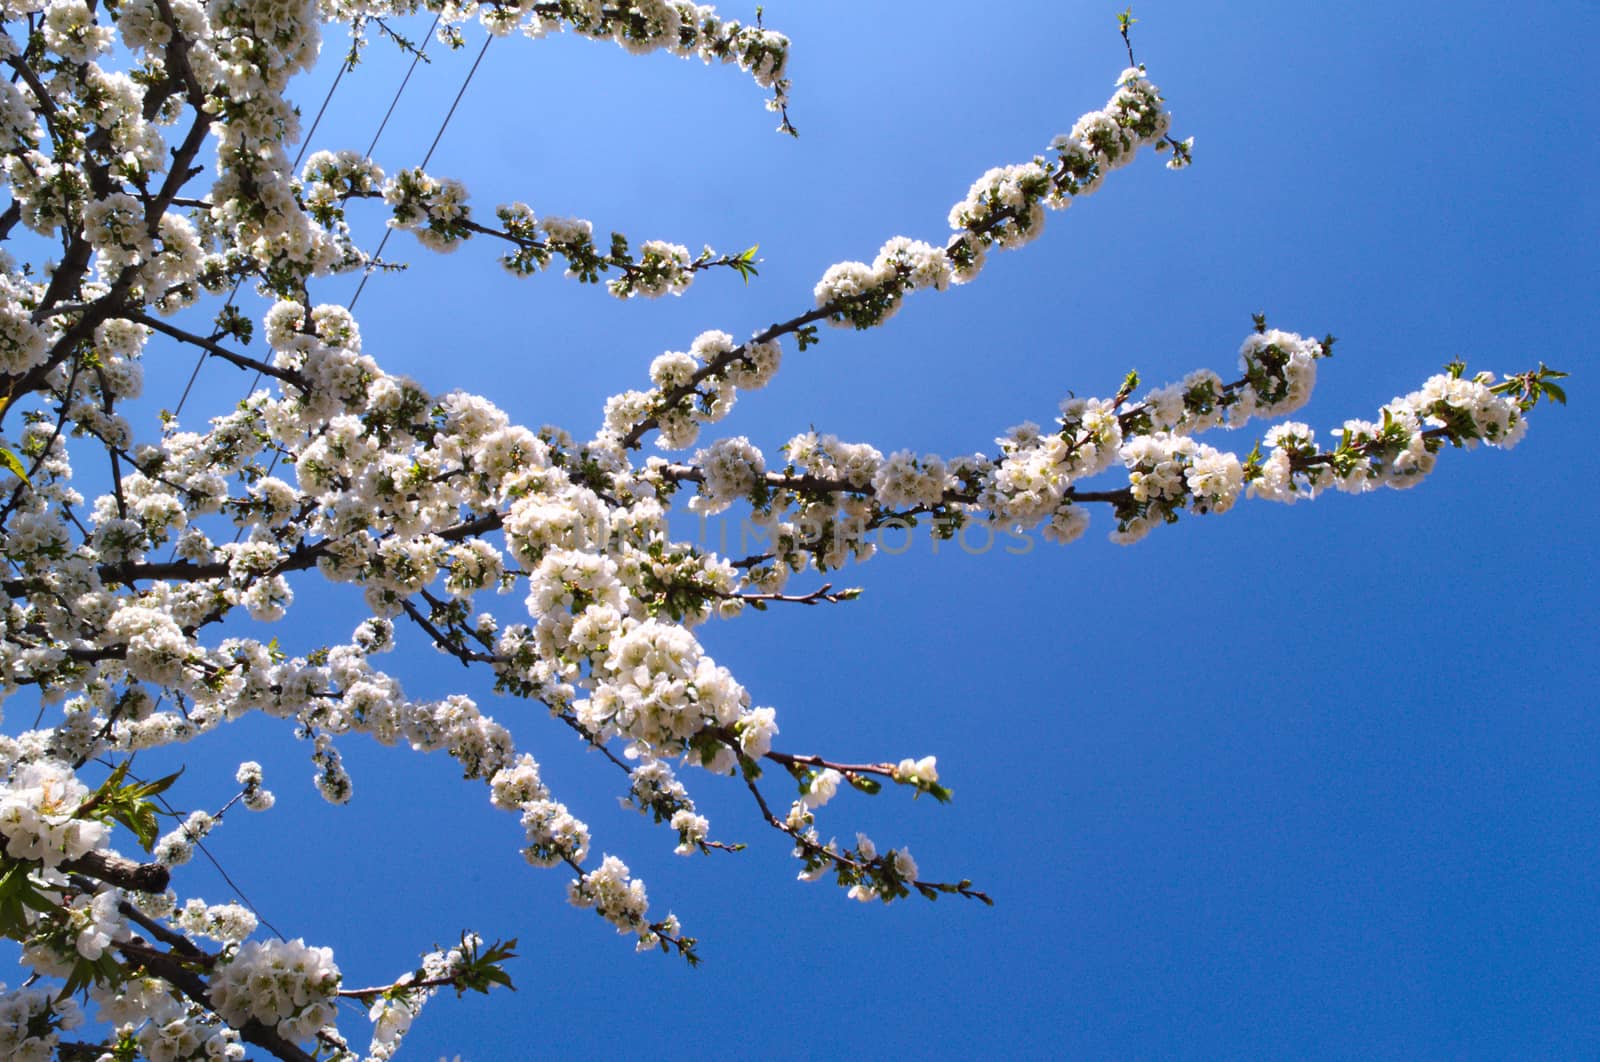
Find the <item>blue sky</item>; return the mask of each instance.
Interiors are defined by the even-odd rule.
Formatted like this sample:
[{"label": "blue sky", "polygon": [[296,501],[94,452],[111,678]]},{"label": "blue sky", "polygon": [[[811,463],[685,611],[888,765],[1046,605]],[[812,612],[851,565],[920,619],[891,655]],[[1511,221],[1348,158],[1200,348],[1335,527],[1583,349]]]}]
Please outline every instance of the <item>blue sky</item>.
[{"label": "blue sky", "polygon": [[[1108,543],[1105,512],[1075,546],[933,551],[926,539],[834,578],[867,591],[852,605],[772,610],[698,632],[762,703],[779,708],[780,748],[855,760],[936,754],[955,803],[845,795],[824,811],[823,831],[910,846],[928,877],[972,877],[997,903],[855,905],[830,886],[795,882],[796,863],[732,782],[687,775],[717,838],[750,842],[743,854],[679,859],[671,835],[616,807],[617,778],[537,709],[493,697],[421,647],[403,672],[415,697],[468,689],[537,756],[557,793],[702,942],[703,968],[645,955],[563,900],[565,876],[521,863],[518,826],[440,759],[345,741],[356,801],[330,810],[310,787],[309,751],[267,720],[246,721],[198,748],[182,796],[224,793],[240,758],[262,759],[280,804],[271,815],[230,818],[209,846],[267,918],[289,934],[334,947],[348,984],[388,981],[464,927],[520,941],[516,994],[432,1003],[406,1045],[412,1057],[807,1057],[888,1052],[1027,1056],[1574,1057],[1600,1042],[1597,659],[1590,442],[1596,314],[1596,98],[1585,77],[1598,22],[1592,5],[1159,3],[1136,5],[1135,45],[1197,157],[1183,174],[1142,159],[963,289],[914,295],[892,323],[866,334],[829,330],[722,425],[768,451],[809,426],[890,450],[972,452],[1023,419],[1048,422],[1065,393],[1109,395],[1131,367],[1156,386],[1203,366],[1228,374],[1255,310],[1282,329],[1341,337],[1304,419],[1323,432],[1410,390],[1454,357],[1501,372],[1547,363],[1572,372],[1570,408],[1540,409],[1516,451],[1447,452],[1421,488],[1187,519],[1128,549]],[[1110,4],[766,3],[766,22],[792,35],[796,142],[774,132],[759,91],[741,74],[574,39],[494,43],[430,167],[468,182],[481,214],[510,198],[645,239],[762,250],[758,280],[708,275],[682,298],[624,304],[554,274],[514,281],[481,241],[441,258],[398,236],[386,252],[412,268],[371,282],[358,307],[368,353],[435,388],[485,392],[521,420],[592,432],[606,395],[643,384],[649,359],[713,327],[741,336],[810,308],[812,285],[832,261],[870,258],[888,236],[944,240],[947,210],[989,166],[1025,161],[1106,97],[1125,61]],[[375,155],[390,171],[419,161],[477,49],[420,71]],[[312,147],[364,147],[400,73],[381,41],[338,91]],[[284,644],[347,634],[360,600],[305,588]],[[210,365],[191,408],[227,408],[244,381]],[[197,863],[179,887],[220,903],[228,886]],[[305,80],[299,102],[309,118],[333,76],[327,65]],[[1211,443],[1248,452],[1251,428]]]}]

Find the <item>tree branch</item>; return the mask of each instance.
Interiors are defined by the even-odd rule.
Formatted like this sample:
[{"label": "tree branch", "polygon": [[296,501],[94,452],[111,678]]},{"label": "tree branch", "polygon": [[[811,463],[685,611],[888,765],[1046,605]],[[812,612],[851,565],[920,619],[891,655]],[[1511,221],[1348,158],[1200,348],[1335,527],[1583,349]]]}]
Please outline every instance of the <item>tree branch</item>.
[{"label": "tree branch", "polygon": [[75,873],[133,891],[149,893],[160,893],[165,891],[170,881],[170,872],[167,867],[158,863],[143,864],[114,853],[92,851],[61,864],[61,869],[69,873]]}]

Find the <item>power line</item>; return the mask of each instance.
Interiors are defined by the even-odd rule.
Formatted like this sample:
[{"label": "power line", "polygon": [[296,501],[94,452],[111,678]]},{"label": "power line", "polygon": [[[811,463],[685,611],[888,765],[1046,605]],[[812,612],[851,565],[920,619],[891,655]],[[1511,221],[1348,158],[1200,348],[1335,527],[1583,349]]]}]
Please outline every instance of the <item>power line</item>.
[{"label": "power line", "polygon": [[[440,16],[436,15],[423,44],[413,52],[413,57],[365,153],[370,158],[439,23]],[[292,163],[292,170],[298,169],[344,75],[351,67],[350,63],[342,62]],[[284,935],[263,916],[204,843],[197,840],[196,846],[247,908],[256,915],[260,923],[282,939]],[[427,158],[431,156],[484,55],[482,50],[456,97],[429,150]],[[174,416],[181,413],[209,353],[202,350],[175,406]],[[245,280],[241,275],[234,283],[224,304],[224,309],[233,304]],[[261,377],[259,370],[246,393],[253,392]],[[276,467],[279,455],[275,451],[267,474]],[[167,811],[176,815],[175,811],[162,797],[161,802]],[[244,532],[242,526],[235,534],[236,543]]]},{"label": "power line", "polygon": [[[485,42],[456,95],[432,142],[421,164],[423,168],[427,166],[440,142],[462,99],[467,88],[478,70],[493,36],[488,36]],[[355,293],[347,304],[347,310],[353,309],[372,273],[370,268],[364,273]],[[378,260],[394,229],[387,227],[372,258]],[[275,450],[266,472],[268,476],[274,471],[282,452]],[[252,393],[262,377],[262,373],[258,369],[246,393]],[[242,526],[235,534],[235,543],[242,537],[243,530]],[[382,123],[387,124],[388,113]],[[384,128],[380,123],[379,133]],[[373,147],[378,137],[374,136]],[[414,59],[412,69],[416,68]],[[408,69],[407,80],[411,74]],[[392,114],[393,103],[389,109]],[[404,80],[400,88],[404,88]]]},{"label": "power line", "polygon": [[[491,34],[485,39],[484,44],[462,84],[421,164],[421,168],[426,169],[470,83],[485,55],[488,47],[494,38]],[[361,295],[373,271],[369,268],[363,275],[358,287],[347,305],[347,309],[353,310],[355,304]],[[393,229],[387,228],[373,256],[373,260],[379,260]]]},{"label": "power line", "polygon": [[[437,13],[420,46],[413,50],[411,60],[365,153],[365,157],[370,158],[418,64],[423,58],[428,44],[433,38],[441,17]],[[339,64],[336,74],[302,142],[291,166],[291,170],[298,170],[343,77],[354,65],[347,61]],[[202,350],[174,410],[174,416],[181,414],[202,367],[210,354]],[[224,309],[232,305],[245,279],[241,277],[234,282],[224,305]],[[260,378],[259,371],[248,390],[253,391]]]},{"label": "power line", "polygon": [[[306,150],[320,123],[346,71],[349,67],[349,63],[341,63],[334,79],[325,95],[311,126],[302,142],[291,169],[298,169]],[[207,351],[202,350],[174,409],[174,416],[180,415],[202,367],[209,355]],[[224,310],[232,305],[243,282],[242,277],[235,281],[224,304]]]},{"label": "power line", "polygon": [[401,96],[424,53],[428,44],[432,41],[441,16],[437,14],[420,48],[414,51],[412,61],[401,81],[365,153],[366,157],[370,158],[374,149],[397,105]]},{"label": "power line", "polygon": [[422,162],[422,167],[426,167],[431,160],[432,156],[463,97],[466,90],[483,59],[489,45],[495,37],[491,35],[486,37],[484,44],[463,82]]},{"label": "power line", "polygon": [[[494,38],[491,36],[485,39],[484,45],[469,71],[438,130],[421,165],[425,168],[430,160],[463,97],[466,90],[483,59],[489,43]],[[258,911],[228,874],[221,864],[203,844],[196,842],[197,846],[238,896],[248,909],[255,913],[262,924],[283,939],[283,935]],[[407,72],[366,153],[369,158],[393,111],[421,55],[421,49],[413,56],[413,61]],[[275,469],[281,455],[281,450],[275,449],[265,474],[270,476]],[[370,272],[364,274],[360,285],[346,308],[352,308],[364,287]],[[387,229],[373,258],[379,257],[392,229]],[[262,375],[258,369],[246,395],[253,392]],[[243,537],[244,529],[242,525],[237,529],[233,542],[237,542]],[[432,38],[431,28],[428,38]],[[434,25],[438,23],[437,16]]]}]

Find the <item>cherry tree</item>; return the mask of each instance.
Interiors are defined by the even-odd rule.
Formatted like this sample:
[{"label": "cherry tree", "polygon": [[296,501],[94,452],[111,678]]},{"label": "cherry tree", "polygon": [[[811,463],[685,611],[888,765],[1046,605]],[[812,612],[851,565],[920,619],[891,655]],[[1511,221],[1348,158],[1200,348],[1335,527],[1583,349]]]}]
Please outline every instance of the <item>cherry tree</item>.
[{"label": "cherry tree", "polygon": [[[1447,453],[1517,444],[1542,399],[1564,401],[1559,372],[1536,362],[1499,375],[1454,361],[1404,394],[1320,432],[1297,418],[1336,342],[1257,318],[1216,366],[1153,385],[1125,367],[1096,391],[1062,397],[1048,422],[997,426],[992,449],[951,455],[808,430],[777,444],[716,431],[744,394],[778,384],[784,362],[961,285],[983,283],[986,265],[1042,237],[1048,219],[1134,166],[1188,167],[1195,151],[1136,52],[1130,14],[1104,98],[1028,159],[1000,160],[918,238],[884,234],[874,258],[831,265],[783,318],[741,336],[713,328],[640,362],[637,384],[607,400],[598,432],[518,425],[488,396],[425,389],[366,347],[350,303],[320,295],[339,277],[381,277],[395,263],[354,234],[354,212],[379,210],[413,248],[489,256],[531,284],[600,284],[619,301],[681,295],[718,273],[750,280],[763,267],[756,247],[720,251],[615,233],[520,202],[481,204],[452,176],[351,150],[307,152],[294,79],[318,59],[354,64],[364,46],[420,51],[401,4],[55,0],[7,7],[0,132],[8,190],[0,329],[4,610],[0,929],[21,947],[27,983],[0,996],[0,1043],[8,1057],[243,1058],[247,1044],[278,1058],[390,1058],[432,996],[510,986],[518,942],[466,932],[380,985],[350,984],[330,947],[265,931],[250,908],[187,889],[184,869],[219,823],[275,805],[259,763],[240,762],[230,792],[195,791],[180,773],[146,773],[141,765],[247,717],[270,717],[306,743],[321,796],[342,805],[357,789],[340,749],[358,741],[448,756],[497,813],[515,817],[526,862],[568,877],[568,899],[644,950],[698,962],[697,939],[548,781],[505,717],[545,715],[680,856],[718,858],[736,848],[696,799],[709,786],[743,793],[751,820],[777,833],[803,878],[862,902],[991,901],[985,884],[852,828],[840,797],[853,791],[948,801],[951,764],[912,747],[865,762],[784,746],[779,709],[704,649],[699,628],[769,609],[845,604],[860,592],[840,581],[897,530],[951,542],[974,527],[1068,546],[1096,523],[1123,544],[1236,506],[1419,485]],[[787,38],[775,28],[683,2],[562,0],[518,5],[428,5],[435,40],[569,34],[736,68],[762,91],[782,133],[792,133]],[[157,413],[142,397],[146,364],[187,358],[234,367],[258,383],[235,408]],[[408,695],[404,660],[425,646],[491,683],[494,699]],[[326,583],[358,588],[368,616],[335,643],[303,642],[290,615],[317,603]],[[757,545],[734,553],[686,540],[674,515],[746,519]]]}]

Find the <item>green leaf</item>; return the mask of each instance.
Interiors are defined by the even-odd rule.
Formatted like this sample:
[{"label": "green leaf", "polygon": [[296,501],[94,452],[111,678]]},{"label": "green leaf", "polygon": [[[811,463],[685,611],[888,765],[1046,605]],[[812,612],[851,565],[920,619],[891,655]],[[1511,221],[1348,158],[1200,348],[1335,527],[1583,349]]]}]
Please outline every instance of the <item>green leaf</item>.
[{"label": "green leaf", "polygon": [[74,964],[57,999],[64,999],[84,991],[96,983],[120,984],[125,980],[126,972],[108,948],[98,959],[90,960],[80,958]]},{"label": "green leaf", "polygon": [[57,910],[58,904],[48,898],[32,886],[30,881],[25,888],[19,890],[18,897],[21,903],[42,914],[48,914]]},{"label": "green leaf", "polygon": [[16,455],[8,448],[0,445],[0,463],[15,474],[26,484],[31,488],[31,482],[22,463]]},{"label": "green leaf", "polygon": [[750,277],[759,275],[755,265],[756,259],[755,255],[759,248],[759,243],[748,248],[730,260],[730,264],[741,276],[745,284],[748,285]]},{"label": "green leaf", "polygon": [[156,815],[152,806],[146,804],[139,807],[118,812],[114,816],[117,822],[129,829],[139,841],[142,848],[147,852],[151,851],[157,839],[159,831]]},{"label": "green leaf", "polygon": [[31,908],[42,913],[53,911],[56,906],[40,894],[29,876],[35,865],[29,862],[4,859],[5,872],[0,875],[0,934],[20,941],[30,933],[26,909]]},{"label": "green leaf", "polygon": [[131,765],[131,760],[125,760],[116,766],[90,797],[79,809],[80,814],[93,810],[114,797],[118,791]]},{"label": "green leaf", "polygon": [[84,805],[79,814],[87,814],[101,821],[114,821],[132,831],[146,851],[151,850],[159,834],[156,808],[149,798],[164,792],[174,784],[182,774],[182,770],[155,780],[123,784],[129,763],[125,761],[113,771]]},{"label": "green leaf", "polygon": [[[1563,388],[1558,385],[1549,382],[1545,382],[1542,386],[1544,393],[1554,400],[1563,405],[1567,405],[1567,397]],[[1560,374],[1559,375],[1564,376],[1567,374]]]},{"label": "green leaf", "polygon": [[467,941],[463,935],[463,944],[467,961],[457,980],[457,992],[459,997],[466,989],[486,994],[496,985],[515,991],[515,987],[509,976],[501,967],[502,962],[518,957],[515,948],[518,940],[514,938],[504,942],[496,941],[480,954]]}]

